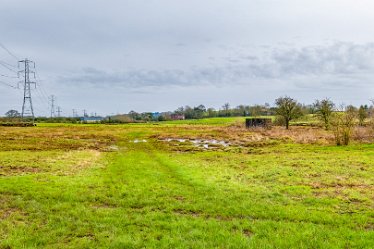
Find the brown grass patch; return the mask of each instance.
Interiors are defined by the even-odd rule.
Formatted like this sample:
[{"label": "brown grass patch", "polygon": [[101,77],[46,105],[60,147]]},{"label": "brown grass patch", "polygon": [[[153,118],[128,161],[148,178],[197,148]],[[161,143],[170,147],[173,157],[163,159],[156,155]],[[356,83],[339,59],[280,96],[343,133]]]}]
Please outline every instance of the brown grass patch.
[{"label": "brown grass patch", "polygon": [[[303,144],[332,144],[334,140],[333,134],[318,127],[291,127],[290,131],[282,127],[274,127],[270,129],[259,128],[247,129],[243,126],[233,125],[235,126],[221,127],[217,127],[195,126],[191,127],[187,126],[182,128],[172,128],[161,134],[151,136],[159,140],[166,140],[170,138],[192,140],[212,140],[212,139],[224,141],[235,147],[256,147],[270,145],[279,142],[291,142]],[[172,145],[180,145],[183,143],[175,143]]]},{"label": "brown grass patch", "polygon": [[[56,174],[61,175],[73,175],[83,171],[91,167],[97,163],[101,157],[102,153],[100,151],[92,150],[87,150],[85,151],[81,151],[77,152],[77,151],[68,152],[56,158],[51,160],[49,163],[54,164],[52,163],[59,162],[68,162],[66,166],[60,170],[58,170]],[[84,155],[84,158],[80,158],[79,156],[80,152],[81,154],[85,154],[87,153],[89,155]]]},{"label": "brown grass patch", "polygon": [[40,168],[24,166],[4,166],[0,165],[0,176],[7,176],[22,175],[36,173],[43,171]]},{"label": "brown grass patch", "polygon": [[201,212],[193,210],[176,209],[175,210],[174,208],[173,212],[180,215],[186,215],[194,217],[199,217],[203,214]]},{"label": "brown grass patch", "polygon": [[39,151],[48,150],[86,150],[84,149],[104,151],[117,141],[117,137],[102,129],[94,129],[85,127],[76,127],[43,127],[35,128],[37,127],[27,128],[0,128],[0,151],[25,150]]},{"label": "brown grass patch", "polygon": [[17,207],[11,206],[12,200],[12,196],[10,195],[4,194],[0,194],[0,221],[3,220],[4,220],[12,216],[17,215],[26,216],[27,214],[19,208]]}]

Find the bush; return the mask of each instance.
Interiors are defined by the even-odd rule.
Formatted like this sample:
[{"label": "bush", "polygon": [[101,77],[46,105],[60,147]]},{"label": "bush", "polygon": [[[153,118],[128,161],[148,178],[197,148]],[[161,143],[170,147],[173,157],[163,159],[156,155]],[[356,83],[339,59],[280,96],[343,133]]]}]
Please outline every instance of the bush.
[{"label": "bush", "polygon": [[284,118],[285,117],[280,116],[276,116],[273,122],[273,125],[278,126],[285,126],[286,122]]},{"label": "bush", "polygon": [[351,139],[353,132],[354,125],[354,121],[356,117],[357,116],[355,111],[349,108],[342,112],[334,112],[331,118],[331,125],[333,134],[334,134],[336,145],[340,146],[341,145],[348,145]]}]

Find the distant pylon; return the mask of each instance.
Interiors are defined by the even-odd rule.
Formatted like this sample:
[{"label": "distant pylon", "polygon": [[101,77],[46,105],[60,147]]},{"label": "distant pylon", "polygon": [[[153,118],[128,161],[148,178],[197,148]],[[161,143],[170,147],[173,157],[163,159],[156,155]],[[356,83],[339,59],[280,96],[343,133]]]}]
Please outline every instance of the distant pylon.
[{"label": "distant pylon", "polygon": [[61,113],[62,111],[60,106],[58,106],[57,109],[58,117],[61,117]]},{"label": "distant pylon", "polygon": [[26,118],[27,117],[31,117],[33,123],[35,118],[34,113],[32,101],[31,88],[31,84],[35,84],[34,85],[36,89],[36,82],[34,82],[30,81],[30,73],[34,74],[34,78],[35,80],[35,72],[30,70],[30,64],[33,64],[33,68],[35,68],[35,64],[34,62],[27,59],[19,61],[19,66],[21,62],[24,66],[24,70],[19,71],[19,76],[21,73],[24,78],[24,82],[23,80],[22,82],[24,86],[24,93],[22,109],[22,113],[21,115],[22,119]]},{"label": "distant pylon", "polygon": [[55,117],[55,101],[56,99],[54,95],[51,95],[49,99],[50,99],[51,105],[51,112],[50,116],[51,118]]}]

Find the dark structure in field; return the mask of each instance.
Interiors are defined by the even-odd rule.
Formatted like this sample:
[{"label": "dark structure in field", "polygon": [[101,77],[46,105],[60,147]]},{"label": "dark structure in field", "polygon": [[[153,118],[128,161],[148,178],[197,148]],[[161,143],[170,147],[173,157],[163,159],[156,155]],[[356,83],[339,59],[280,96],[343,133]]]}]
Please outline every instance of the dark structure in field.
[{"label": "dark structure in field", "polygon": [[246,121],[246,128],[257,127],[270,127],[272,124],[272,119],[270,118],[247,118]]}]

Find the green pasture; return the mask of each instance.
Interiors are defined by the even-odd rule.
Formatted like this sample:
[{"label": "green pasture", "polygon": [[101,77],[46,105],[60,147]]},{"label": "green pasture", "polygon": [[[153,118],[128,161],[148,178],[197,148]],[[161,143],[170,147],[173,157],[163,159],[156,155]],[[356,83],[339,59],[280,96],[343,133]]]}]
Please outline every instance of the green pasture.
[{"label": "green pasture", "polygon": [[162,122],[154,124],[116,125],[71,125],[41,124],[36,127],[22,128],[0,127],[0,248],[337,248],[374,248],[374,144],[355,144],[344,148],[330,145],[313,145],[288,142],[267,143],[248,148],[182,150],[176,145],[157,139],[158,135],[167,134],[175,138],[201,134],[207,131],[206,127],[226,126],[238,121],[242,122],[244,118],[219,118],[207,120]]}]

